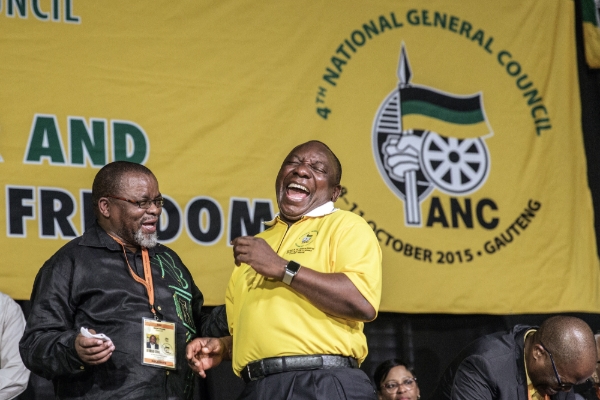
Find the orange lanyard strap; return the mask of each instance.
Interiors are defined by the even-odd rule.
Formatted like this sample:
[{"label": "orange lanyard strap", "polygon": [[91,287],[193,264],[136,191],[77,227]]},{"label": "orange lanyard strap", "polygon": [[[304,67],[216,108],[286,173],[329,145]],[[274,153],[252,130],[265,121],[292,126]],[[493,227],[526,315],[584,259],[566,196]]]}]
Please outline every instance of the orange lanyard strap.
[{"label": "orange lanyard strap", "polygon": [[143,285],[146,289],[148,295],[150,308],[150,310],[158,321],[158,317],[154,306],[154,296],[153,281],[150,262],[148,250],[147,248],[142,247],[142,259],[144,270],[145,279],[140,278],[133,270],[128,260],[124,243],[119,239],[109,234],[110,237],[114,239],[117,243],[121,245],[123,250],[124,256],[129,269],[131,275],[135,281]]}]

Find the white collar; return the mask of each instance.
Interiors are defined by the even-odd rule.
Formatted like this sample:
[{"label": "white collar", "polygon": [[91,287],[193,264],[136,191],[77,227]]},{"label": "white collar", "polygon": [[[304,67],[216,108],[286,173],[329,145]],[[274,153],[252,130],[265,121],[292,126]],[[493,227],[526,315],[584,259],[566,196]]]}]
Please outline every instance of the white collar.
[{"label": "white collar", "polygon": [[[306,217],[319,217],[328,215],[340,209],[334,207],[334,203],[332,201],[328,201],[322,205],[312,210],[300,218],[302,219]],[[266,226],[270,226],[274,225],[280,213],[277,213],[274,219],[265,223]]]},{"label": "white collar", "polygon": [[330,214],[337,210],[339,210],[334,207],[334,203],[330,201],[314,209],[306,214],[305,213],[305,217],[318,217]]}]

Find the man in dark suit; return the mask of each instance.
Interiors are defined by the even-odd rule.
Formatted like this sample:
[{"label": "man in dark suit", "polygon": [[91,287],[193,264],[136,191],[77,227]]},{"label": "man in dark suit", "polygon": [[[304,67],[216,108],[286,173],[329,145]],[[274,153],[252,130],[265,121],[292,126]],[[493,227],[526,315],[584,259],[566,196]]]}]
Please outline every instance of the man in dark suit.
[{"label": "man in dark suit", "polygon": [[515,326],[510,332],[501,332],[485,336],[468,345],[457,357],[446,370],[431,400],[570,400],[574,399],[572,386],[583,382],[593,374],[596,366],[596,346],[594,336],[589,326],[582,320],[574,317],[556,316],[545,320],[539,328],[520,325]]},{"label": "man in dark suit", "polygon": [[588,380],[583,384],[575,387],[576,397],[577,400],[600,400],[600,332],[596,332],[595,336],[597,353],[598,353],[598,359],[595,372],[593,373],[592,378]]}]

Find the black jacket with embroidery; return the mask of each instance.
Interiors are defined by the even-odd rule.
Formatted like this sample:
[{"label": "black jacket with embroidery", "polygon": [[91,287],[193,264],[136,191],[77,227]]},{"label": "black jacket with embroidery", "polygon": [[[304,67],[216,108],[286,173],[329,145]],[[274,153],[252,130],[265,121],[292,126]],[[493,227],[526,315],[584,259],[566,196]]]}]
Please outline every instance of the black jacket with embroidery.
[{"label": "black jacket with embroidery", "polygon": [[[186,342],[198,336],[228,336],[226,318],[223,308],[216,308],[211,315],[202,313],[203,295],[194,283],[190,273],[174,251],[160,244],[149,250],[154,284],[155,306],[165,321],[176,323],[176,370],[168,370],[142,365],[142,350],[145,345],[142,329],[142,317],[152,318],[146,288],[134,280],[129,271],[122,248],[95,223],[83,235],[66,244],[45,263],[36,277],[31,298],[32,306],[25,332],[20,343],[20,352],[26,366],[33,372],[53,381],[57,398],[63,399],[82,398],[89,399],[112,398],[143,399],[192,398],[193,378],[185,357]],[[75,351],[74,341],[82,326],[107,335],[114,342],[115,350],[107,362],[97,366],[84,366]],[[127,252],[129,263],[140,277],[144,277],[141,253]]]}]

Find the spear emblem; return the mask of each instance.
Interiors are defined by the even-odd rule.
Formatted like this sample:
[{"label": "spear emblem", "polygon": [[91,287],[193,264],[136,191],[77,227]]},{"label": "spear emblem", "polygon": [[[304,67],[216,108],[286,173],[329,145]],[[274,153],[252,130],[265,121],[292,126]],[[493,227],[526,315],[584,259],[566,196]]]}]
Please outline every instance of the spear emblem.
[{"label": "spear emblem", "polygon": [[[416,173],[415,169],[409,169],[404,172],[405,188],[405,220],[408,225],[421,225],[421,220],[420,209],[418,199]],[[397,73],[399,81],[398,85],[399,117],[399,126],[402,137],[399,142],[405,141],[410,143],[421,142],[418,140],[410,140],[413,135],[412,130],[404,130],[402,120],[402,110],[401,103],[402,89],[410,86],[410,81],[412,74],[405,47],[403,42],[401,50]],[[417,149],[412,146],[403,148],[402,152],[407,153],[418,159],[420,152],[420,148]]]}]

